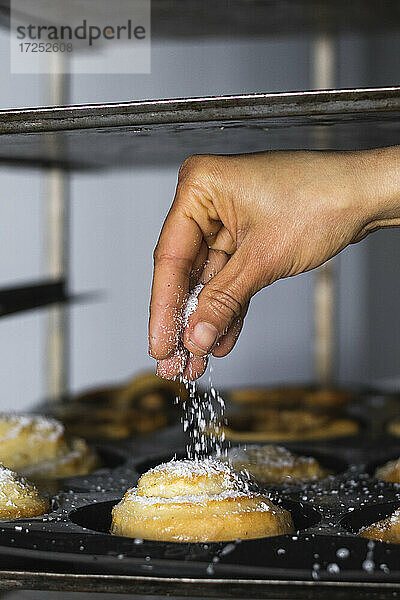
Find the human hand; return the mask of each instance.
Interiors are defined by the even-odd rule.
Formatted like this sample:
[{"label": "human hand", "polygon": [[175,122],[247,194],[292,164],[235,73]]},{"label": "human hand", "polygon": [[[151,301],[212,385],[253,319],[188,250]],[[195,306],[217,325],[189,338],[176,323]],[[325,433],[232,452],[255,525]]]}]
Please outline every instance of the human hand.
[{"label": "human hand", "polygon": [[[154,255],[155,263],[150,311],[149,352],[158,362],[158,374],[171,379],[180,373],[187,379],[197,379],[205,370],[209,352],[219,358],[232,351],[240,332],[250,299],[256,292],[279,279],[288,277],[313,269],[338,253],[350,243],[358,241],[371,231],[383,226],[398,226],[400,187],[399,152],[397,148],[359,152],[312,152],[306,151],[272,152],[231,156],[200,155],[191,157],[184,162],[180,170],[175,198],[162,230]],[[205,284],[198,298],[198,306],[182,332],[182,310],[190,290],[199,282]]]}]

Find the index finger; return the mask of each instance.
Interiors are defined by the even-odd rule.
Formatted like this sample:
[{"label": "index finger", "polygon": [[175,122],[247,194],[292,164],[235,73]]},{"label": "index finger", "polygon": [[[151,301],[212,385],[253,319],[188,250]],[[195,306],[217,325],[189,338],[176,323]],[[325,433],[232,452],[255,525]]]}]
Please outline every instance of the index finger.
[{"label": "index finger", "polygon": [[189,288],[189,279],[192,267],[202,243],[202,233],[196,222],[173,205],[163,226],[154,255],[154,266],[152,290],[150,306],[149,339],[149,353],[158,360],[167,358],[176,351],[181,333],[182,323],[182,308],[187,296]]}]

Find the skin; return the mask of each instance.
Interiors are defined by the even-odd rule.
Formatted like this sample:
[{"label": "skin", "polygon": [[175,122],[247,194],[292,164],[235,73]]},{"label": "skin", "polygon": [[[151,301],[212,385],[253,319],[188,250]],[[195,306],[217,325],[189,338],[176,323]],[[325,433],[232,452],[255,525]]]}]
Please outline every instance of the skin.
[{"label": "skin", "polygon": [[[231,351],[239,336],[251,297],[258,291],[278,280],[314,269],[338,253],[348,245],[360,241],[369,233],[383,227],[400,226],[400,146],[357,152],[314,152],[306,151],[272,152],[230,156],[199,155],[188,158],[180,168],[175,198],[164,224],[154,254],[154,272],[150,310],[149,337],[149,352],[157,361],[157,373],[166,378],[174,378],[180,373],[190,380],[198,378],[206,368],[208,354],[221,358]],[[182,337],[180,315],[189,291],[199,282],[206,284],[199,296],[197,309],[190,317]]]}]

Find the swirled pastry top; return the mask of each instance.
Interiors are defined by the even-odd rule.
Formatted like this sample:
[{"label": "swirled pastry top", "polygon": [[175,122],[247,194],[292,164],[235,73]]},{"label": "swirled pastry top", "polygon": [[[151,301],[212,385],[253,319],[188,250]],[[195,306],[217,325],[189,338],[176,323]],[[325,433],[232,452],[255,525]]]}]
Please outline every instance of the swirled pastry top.
[{"label": "swirled pastry top", "polygon": [[113,508],[111,533],[118,535],[168,541],[224,541],[238,539],[250,539],[291,532],[293,525],[290,514],[285,510],[273,504],[269,498],[264,495],[250,491],[247,480],[231,469],[229,465],[213,459],[173,461],[158,466],[144,474],[139,480],[137,488],[129,489],[120,503]]},{"label": "swirled pastry top", "polygon": [[145,473],[139,480],[136,493],[138,497],[176,498],[180,496],[214,496],[228,491],[247,492],[248,482],[238,474],[231,469],[229,465],[215,459],[204,459],[200,461],[192,460],[174,460],[159,465]]},{"label": "swirled pastry top", "polygon": [[8,414],[0,413],[0,459],[8,468],[15,469],[19,469],[37,462],[54,459],[64,443],[64,427],[56,420],[40,416]]}]

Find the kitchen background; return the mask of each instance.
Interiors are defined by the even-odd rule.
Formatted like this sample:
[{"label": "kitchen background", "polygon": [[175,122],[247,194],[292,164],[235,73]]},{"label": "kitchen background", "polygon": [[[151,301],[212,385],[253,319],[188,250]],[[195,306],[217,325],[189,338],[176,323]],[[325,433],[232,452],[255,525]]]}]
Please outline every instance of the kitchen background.
[{"label": "kitchen background", "polygon": [[[89,302],[71,306],[71,390],[77,391],[94,385],[122,380],[141,370],[153,368],[154,364],[147,354],[147,327],[149,294],[152,274],[152,253],[160,229],[173,197],[178,166],[157,164],[151,167],[71,174],[71,234],[70,255],[72,293],[100,291],[100,295]],[[264,91],[311,89],[312,36],[292,35],[247,39],[200,38],[194,41],[152,41],[152,75],[71,76],[70,103],[99,102]],[[391,387],[400,382],[400,323],[398,309],[400,302],[400,232],[391,230],[376,233],[361,243],[345,250],[335,261],[338,280],[337,305],[337,379],[341,382],[377,383]],[[232,354],[223,360],[214,360],[213,382],[220,387],[243,384],[311,381],[313,377],[312,314],[313,272],[274,285],[258,294],[252,302],[241,338]],[[46,252],[47,181],[45,172],[2,166],[0,172],[0,285],[4,287],[46,276],[48,268]],[[45,336],[48,319],[46,309],[4,318],[0,323],[0,379],[2,383],[0,409],[25,409],[45,398]],[[337,40],[336,87],[377,86],[399,84],[400,35],[390,33],[383,35],[340,35]],[[7,31],[0,30],[0,108],[46,105],[50,103],[49,77],[42,75],[10,75]]]}]

